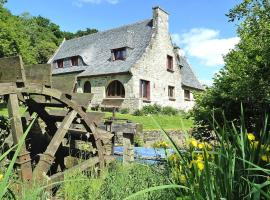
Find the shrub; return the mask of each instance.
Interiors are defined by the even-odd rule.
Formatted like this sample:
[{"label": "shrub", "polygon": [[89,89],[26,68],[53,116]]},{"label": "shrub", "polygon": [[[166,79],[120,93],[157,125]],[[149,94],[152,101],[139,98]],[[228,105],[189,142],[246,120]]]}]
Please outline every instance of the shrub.
[{"label": "shrub", "polygon": [[134,138],[134,142],[136,147],[143,147],[144,146],[144,142],[143,137],[142,135],[135,134]]},{"label": "shrub", "polygon": [[143,113],[147,115],[148,114],[161,114],[162,108],[160,105],[156,104],[152,105],[149,105],[145,106],[142,108],[143,112]]},{"label": "shrub", "polygon": [[167,115],[177,115],[178,114],[178,110],[174,108],[169,106],[166,106],[162,108],[162,114]]},{"label": "shrub", "polygon": [[123,114],[128,114],[129,112],[129,108],[122,108],[121,110],[120,108],[120,113]]},{"label": "shrub", "polygon": [[134,111],[133,114],[135,116],[143,116],[144,114],[143,110],[140,110],[138,109]]}]

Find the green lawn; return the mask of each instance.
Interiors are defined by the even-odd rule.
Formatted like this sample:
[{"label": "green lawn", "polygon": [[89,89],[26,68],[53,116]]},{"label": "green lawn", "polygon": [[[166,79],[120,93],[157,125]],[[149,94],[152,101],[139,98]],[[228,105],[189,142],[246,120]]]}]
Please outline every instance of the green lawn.
[{"label": "green lawn", "polygon": [[[189,119],[185,119],[185,118],[179,115],[174,116],[160,115],[154,115],[153,117],[160,125],[162,127],[166,130],[189,130],[193,125],[193,120]],[[124,114],[116,113],[116,117],[118,118],[122,118],[127,119],[131,121],[139,123],[144,125],[143,126],[144,130],[158,130],[158,128],[156,127],[154,122],[151,116],[134,116],[130,114]],[[109,117],[113,115],[112,114],[107,112],[106,111],[105,117]]]},{"label": "green lawn", "polygon": [[[186,119],[180,115],[173,116],[161,115],[154,115],[153,118],[166,130],[189,130],[193,125],[193,120],[189,119]],[[158,128],[156,127],[154,122],[151,116],[134,116],[130,114],[124,114],[116,113],[116,117],[119,118],[127,119],[134,122],[138,123],[143,124],[143,129],[146,130],[157,130]],[[0,116],[8,116],[7,108],[3,106],[0,105]],[[108,117],[112,116],[112,113],[108,112],[106,112],[104,117]],[[25,108],[21,107],[20,110],[22,114],[25,110]]]}]

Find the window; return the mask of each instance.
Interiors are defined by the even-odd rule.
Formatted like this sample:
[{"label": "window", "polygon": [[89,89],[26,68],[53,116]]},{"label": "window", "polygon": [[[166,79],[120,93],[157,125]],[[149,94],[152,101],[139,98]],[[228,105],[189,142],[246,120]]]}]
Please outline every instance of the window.
[{"label": "window", "polygon": [[112,60],[125,60],[126,58],[126,48],[120,48],[118,49],[113,49],[112,52]]},{"label": "window", "polygon": [[119,97],[124,98],[125,96],[125,92],[123,84],[119,81],[115,80],[116,81],[112,81],[108,86],[106,92],[107,97]]},{"label": "window", "polygon": [[168,86],[168,93],[169,99],[174,99],[175,98],[175,94],[174,89],[176,89],[172,86]]},{"label": "window", "polygon": [[61,59],[62,60],[57,60],[57,67],[59,68],[63,68],[63,60]]},{"label": "window", "polygon": [[167,70],[172,71],[173,71],[173,57],[169,55],[167,55]]},{"label": "window", "polygon": [[150,82],[145,80],[140,80],[140,97],[144,99],[145,100],[150,100]]},{"label": "window", "polygon": [[84,83],[83,92],[86,93],[91,93],[91,85],[89,81],[87,81]]},{"label": "window", "polygon": [[78,56],[73,56],[75,57],[71,57],[71,66],[78,66]]},{"label": "window", "polygon": [[184,90],[184,99],[187,100],[191,100],[190,95],[191,97],[190,93],[190,90]]}]

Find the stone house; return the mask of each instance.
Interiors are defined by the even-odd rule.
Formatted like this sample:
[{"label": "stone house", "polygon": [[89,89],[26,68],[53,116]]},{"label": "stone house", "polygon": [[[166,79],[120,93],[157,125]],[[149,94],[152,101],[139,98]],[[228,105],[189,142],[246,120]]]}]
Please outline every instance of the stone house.
[{"label": "stone house", "polygon": [[194,105],[193,92],[203,90],[203,88],[193,72],[185,57],[178,52],[181,50],[173,45],[169,31],[169,17],[168,13],[159,7],[153,7],[153,18],[117,28],[65,41],[61,45],[49,61],[53,67],[53,77],[63,79],[63,85],[68,79],[68,77],[74,77],[78,80],[75,89],[78,92],[90,92],[95,95],[91,102],[91,106],[101,106],[108,101],[113,100],[121,102],[120,107],[124,108],[128,108],[132,111],[142,108],[143,106],[156,103],[162,106],[171,106],[179,109],[188,110]]}]

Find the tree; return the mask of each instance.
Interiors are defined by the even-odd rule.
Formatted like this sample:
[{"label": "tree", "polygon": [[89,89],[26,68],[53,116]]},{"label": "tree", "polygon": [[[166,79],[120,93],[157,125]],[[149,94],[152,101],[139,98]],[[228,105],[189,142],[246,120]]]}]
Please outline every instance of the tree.
[{"label": "tree", "polygon": [[228,120],[233,121],[238,125],[241,111],[241,104],[243,105],[246,125],[249,131],[253,131],[258,132],[263,126],[265,115],[269,114],[270,108],[270,21],[270,6],[268,0],[245,0],[231,10],[228,15],[230,21],[235,22],[240,22],[237,31],[240,41],[236,48],[228,53],[224,58],[225,66],[214,79],[214,83],[212,87],[207,89],[205,93],[198,95],[193,113],[197,124],[205,127],[210,128],[212,123],[213,115],[219,124],[223,123],[223,112]]},{"label": "tree", "polygon": [[14,16],[10,11],[3,7],[3,4],[7,2],[6,0],[0,0],[0,57],[12,56],[20,54],[22,57],[25,64],[29,64],[46,63],[66,36],[68,40],[69,39],[97,32],[97,30],[88,28],[85,30],[80,30],[75,33],[63,32],[57,24],[53,23],[48,19],[41,16],[33,17],[28,13],[24,13],[19,16]]}]

